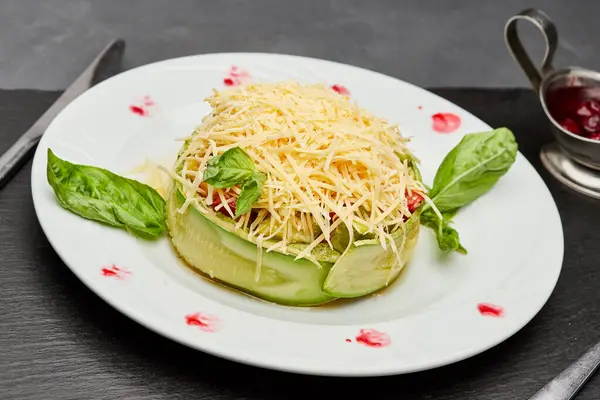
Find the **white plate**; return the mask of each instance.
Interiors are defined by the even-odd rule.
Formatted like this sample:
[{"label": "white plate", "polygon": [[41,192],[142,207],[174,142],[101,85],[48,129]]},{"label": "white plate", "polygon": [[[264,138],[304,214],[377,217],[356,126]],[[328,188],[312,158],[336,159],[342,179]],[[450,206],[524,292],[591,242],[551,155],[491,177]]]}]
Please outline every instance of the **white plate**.
[{"label": "white plate", "polygon": [[[351,91],[351,97],[376,114],[398,123],[404,135],[414,137],[411,146],[421,159],[425,183],[430,183],[443,156],[468,132],[490,130],[489,126],[464,110],[424,90],[382,74],[327,61],[290,56],[246,53],[242,54],[211,54],[169,60],[130,70],[104,82],[80,96],[53,121],[40,142],[33,164],[32,189],[35,208],[45,234],[66,265],[90,288],[118,310],[147,327],[189,347],[248,364],[300,373],[346,376],[367,376],[406,373],[440,366],[472,356],[503,341],[527,324],[548,299],[560,274],[563,255],[563,236],[558,210],[541,178],[520,153],[508,174],[489,193],[459,213],[454,224],[470,254],[441,257],[431,231],[423,229],[412,262],[392,286],[379,295],[348,303],[311,309],[283,307],[257,300],[207,282],[178,261],[166,239],[151,243],[138,240],[127,233],[82,219],[59,207],[46,180],[46,153],[49,146],[60,157],[73,162],[99,166],[130,177],[132,169],[148,159],[170,166],[181,144],[173,139],[189,134],[209,109],[203,100],[215,88],[222,88],[233,64],[250,73],[251,78],[271,81],[289,79],[343,85]],[[445,135],[432,130],[432,114],[440,112],[453,113],[461,117],[460,129]],[[362,329],[381,332],[385,346],[370,347],[355,339]],[[503,316],[483,315],[477,306],[483,302],[503,307]],[[207,318],[208,327],[187,323],[190,314]],[[112,272],[102,271],[114,265],[130,272]],[[140,107],[143,111],[131,112],[131,105]]]}]

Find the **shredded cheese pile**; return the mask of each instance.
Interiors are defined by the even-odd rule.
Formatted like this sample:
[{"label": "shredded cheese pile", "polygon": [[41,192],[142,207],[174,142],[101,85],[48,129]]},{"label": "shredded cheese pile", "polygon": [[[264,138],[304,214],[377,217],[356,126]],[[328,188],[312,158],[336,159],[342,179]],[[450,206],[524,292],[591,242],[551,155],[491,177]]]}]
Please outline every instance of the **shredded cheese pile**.
[{"label": "shredded cheese pile", "polygon": [[206,211],[219,210],[233,217],[233,209],[241,188],[216,189],[202,181],[203,174],[211,158],[237,146],[243,149],[252,159],[257,169],[267,175],[263,191],[252,211],[235,219],[236,229],[245,229],[260,247],[265,240],[275,241],[266,249],[285,252],[289,243],[305,243],[306,247],[296,258],[308,258],[312,250],[322,242],[333,248],[331,239],[337,229],[347,230],[352,244],[355,228],[377,239],[385,249],[388,243],[397,251],[390,234],[401,228],[411,213],[408,200],[416,195],[427,200],[424,186],[414,175],[408,163],[415,159],[407,147],[408,139],[402,137],[397,126],[373,115],[325,85],[308,85],[292,81],[276,83],[251,83],[243,86],[216,91],[206,99],[213,110],[190,136],[182,139],[188,142],[187,148],[180,154],[175,170],[187,198],[180,212],[194,202]]}]

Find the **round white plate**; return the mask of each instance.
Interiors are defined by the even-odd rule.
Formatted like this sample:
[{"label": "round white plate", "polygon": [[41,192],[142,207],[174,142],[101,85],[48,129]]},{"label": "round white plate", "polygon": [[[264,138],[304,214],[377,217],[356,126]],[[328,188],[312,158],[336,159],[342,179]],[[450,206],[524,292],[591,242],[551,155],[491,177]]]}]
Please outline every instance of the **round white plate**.
[{"label": "round white plate", "polygon": [[[127,71],[92,88],[69,105],[50,125],[40,143],[33,163],[32,188],[35,209],[46,236],[66,265],[93,291],[123,313],[147,327],[185,345],[232,360],[268,368],[310,374],[349,376],[368,376],[406,373],[444,365],[475,355],[507,339],[530,321],[548,299],[559,277],[563,255],[563,236],[559,214],[550,194],[539,175],[521,154],[505,177],[485,196],[459,212],[454,224],[470,254],[440,255],[432,232],[423,228],[413,259],[398,281],[380,294],[356,301],[309,309],[284,307],[260,301],[208,282],[182,264],[164,238],[155,243],[139,240],[125,232],[85,220],[59,207],[46,178],[46,154],[49,147],[60,157],[72,162],[99,166],[143,181],[149,175],[131,172],[148,160],[171,167],[181,143],[174,139],[188,135],[210,109],[203,101],[213,89],[248,79],[275,81],[289,79],[343,85],[360,105],[399,124],[404,136],[413,136],[411,147],[421,159],[425,183],[430,183],[443,157],[466,133],[489,130],[489,126],[456,105],[417,87],[382,74],[327,61],[282,55],[246,54],[211,54],[168,60]],[[433,130],[432,114],[453,113],[461,118],[459,129],[442,135]],[[365,333],[383,346],[368,346],[361,339]],[[497,308],[497,316],[485,311]]]}]

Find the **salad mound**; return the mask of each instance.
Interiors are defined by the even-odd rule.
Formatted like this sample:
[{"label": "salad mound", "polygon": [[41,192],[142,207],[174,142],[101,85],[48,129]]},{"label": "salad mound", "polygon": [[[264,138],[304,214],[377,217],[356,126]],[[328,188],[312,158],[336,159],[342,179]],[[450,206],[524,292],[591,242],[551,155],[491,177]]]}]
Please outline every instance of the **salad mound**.
[{"label": "salad mound", "polygon": [[296,82],[251,84],[214,93],[207,100],[213,110],[183,143],[173,170],[166,170],[173,179],[170,187],[163,197],[158,189],[99,167],[75,164],[60,158],[48,149],[47,178],[60,206],[81,217],[124,230],[141,239],[154,240],[168,232],[175,249],[189,265],[216,280],[255,296],[281,304],[308,306],[325,303],[336,299],[361,297],[385,287],[396,278],[410,259],[422,225],[431,228],[441,251],[468,254],[451,222],[458,212],[488,192],[507,173],[517,157],[518,147],[512,132],[505,128],[466,134],[441,162],[430,188],[424,185],[417,167],[418,160],[410,151],[397,126],[375,116],[324,85],[309,85]]},{"label": "salad mound", "polygon": [[[185,141],[175,167],[176,184],[171,194],[168,216],[171,235],[176,248],[191,265],[213,276],[228,275],[221,280],[230,281],[229,274],[222,274],[224,267],[208,268],[205,260],[195,262],[185,247],[195,247],[194,252],[202,252],[204,238],[189,246],[184,221],[189,212],[196,223],[202,220],[198,216],[255,246],[252,286],[267,286],[270,272],[266,257],[273,253],[286,256],[290,268],[314,268],[325,282],[317,282],[330,297],[354,297],[372,292],[388,284],[406,262],[418,231],[419,218],[411,218],[428,199],[416,165],[417,160],[407,147],[408,139],[402,137],[397,126],[375,116],[324,85],[311,85],[294,82],[276,83],[257,83],[215,92],[207,100],[213,110]],[[338,269],[346,270],[349,263],[354,265],[354,272],[363,271],[364,275],[347,281],[352,272],[334,273]],[[372,283],[369,274],[378,277]],[[242,288],[250,283],[237,284]],[[207,257],[208,246],[202,258]],[[292,303],[295,294],[290,293]]]}]

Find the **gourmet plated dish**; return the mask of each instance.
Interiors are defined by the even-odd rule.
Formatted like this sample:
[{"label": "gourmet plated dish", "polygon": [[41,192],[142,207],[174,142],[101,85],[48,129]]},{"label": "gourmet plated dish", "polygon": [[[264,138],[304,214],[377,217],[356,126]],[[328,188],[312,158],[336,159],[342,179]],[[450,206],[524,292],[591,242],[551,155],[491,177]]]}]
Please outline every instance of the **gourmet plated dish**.
[{"label": "gourmet plated dish", "polygon": [[125,229],[139,237],[151,239],[168,233],[176,251],[189,265],[212,279],[262,299],[285,305],[312,306],[343,298],[359,298],[391,285],[410,260],[422,225],[433,230],[441,251],[468,254],[451,222],[458,211],[489,191],[513,164],[517,153],[517,145],[511,132],[505,128],[468,134],[449,152],[439,167],[431,186],[425,185],[418,168],[420,161],[411,151],[409,138],[403,137],[398,127],[362,108],[326,85],[291,82],[252,83],[217,91],[207,98],[211,111],[191,134],[185,137],[175,165],[167,170],[172,179],[164,199],[154,188],[97,167],[71,164],[48,151],[48,180],[63,207],[83,217]]}]

